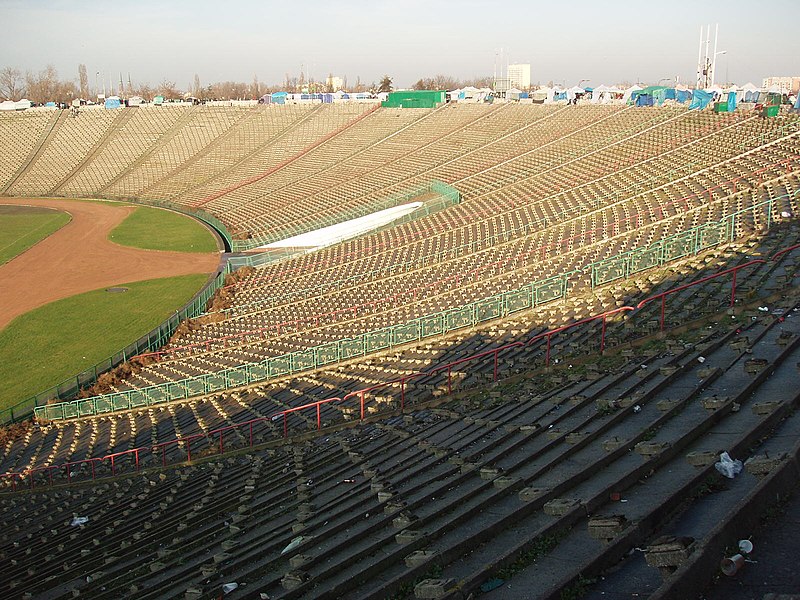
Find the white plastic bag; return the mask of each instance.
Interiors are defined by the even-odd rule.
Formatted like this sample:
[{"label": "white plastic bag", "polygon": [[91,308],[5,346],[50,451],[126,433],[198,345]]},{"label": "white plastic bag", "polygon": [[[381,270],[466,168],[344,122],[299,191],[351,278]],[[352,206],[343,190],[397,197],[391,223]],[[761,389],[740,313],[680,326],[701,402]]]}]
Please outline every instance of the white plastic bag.
[{"label": "white plastic bag", "polygon": [[741,472],[743,467],[742,461],[732,459],[727,452],[723,452],[720,456],[720,461],[715,464],[716,470],[726,477],[731,479]]}]

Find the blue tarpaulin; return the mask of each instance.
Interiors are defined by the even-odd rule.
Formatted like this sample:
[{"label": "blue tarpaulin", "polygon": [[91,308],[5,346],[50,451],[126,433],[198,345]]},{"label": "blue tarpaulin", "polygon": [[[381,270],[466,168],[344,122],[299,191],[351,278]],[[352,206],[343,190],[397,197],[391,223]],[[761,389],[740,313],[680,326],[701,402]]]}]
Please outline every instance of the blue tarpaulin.
[{"label": "blue tarpaulin", "polygon": [[735,112],[737,103],[736,92],[732,91],[728,93],[727,104],[728,104],[727,109],[728,112]]},{"label": "blue tarpaulin", "polygon": [[694,90],[692,97],[692,101],[689,107],[689,110],[700,109],[706,108],[713,98],[713,94],[709,92],[702,90]]},{"label": "blue tarpaulin", "polygon": [[685,103],[691,99],[691,92],[687,90],[676,90],[676,100],[680,103]]}]

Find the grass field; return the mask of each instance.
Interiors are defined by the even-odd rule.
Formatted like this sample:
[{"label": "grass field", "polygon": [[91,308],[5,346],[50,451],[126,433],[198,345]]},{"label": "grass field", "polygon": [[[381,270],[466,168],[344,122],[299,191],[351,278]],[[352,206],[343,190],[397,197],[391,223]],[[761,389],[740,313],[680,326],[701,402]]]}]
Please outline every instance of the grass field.
[{"label": "grass field", "polygon": [[56,231],[69,222],[71,218],[67,213],[40,207],[33,207],[2,205],[0,209],[0,265],[4,264]]},{"label": "grass field", "polygon": [[113,293],[100,289],[51,303],[17,318],[0,332],[0,410],[7,408],[33,395],[44,391],[107,358],[163,322],[178,308],[183,306],[202,287],[208,276],[201,274],[123,284],[129,291],[122,293]]},{"label": "grass field", "polygon": [[207,228],[189,217],[170,211],[147,207],[138,207],[126,219],[109,234],[109,239],[117,244],[151,250],[174,251],[206,253],[218,251],[216,239]]}]

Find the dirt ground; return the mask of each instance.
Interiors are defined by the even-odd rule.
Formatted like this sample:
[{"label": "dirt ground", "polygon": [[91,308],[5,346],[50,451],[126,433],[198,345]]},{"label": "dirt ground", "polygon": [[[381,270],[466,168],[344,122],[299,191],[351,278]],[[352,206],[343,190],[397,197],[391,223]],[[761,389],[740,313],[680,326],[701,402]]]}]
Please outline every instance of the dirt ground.
[{"label": "dirt ground", "polygon": [[136,207],[71,200],[0,198],[0,205],[17,205],[55,208],[71,214],[72,219],[68,224],[15,258],[0,267],[0,330],[14,318],[47,303],[88,291],[136,281],[215,271],[221,259],[217,253],[202,254],[146,250],[117,245],[107,239],[108,233],[126,218]]}]

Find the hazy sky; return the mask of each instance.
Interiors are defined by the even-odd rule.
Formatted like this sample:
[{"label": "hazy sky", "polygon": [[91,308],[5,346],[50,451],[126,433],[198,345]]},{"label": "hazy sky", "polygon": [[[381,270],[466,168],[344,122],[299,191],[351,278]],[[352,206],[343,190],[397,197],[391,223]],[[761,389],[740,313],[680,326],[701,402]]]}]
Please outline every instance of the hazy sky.
[{"label": "hazy sky", "polygon": [[800,75],[800,1],[706,0],[575,0],[571,1],[505,0],[284,0],[278,1],[182,0],[0,0],[0,65],[35,71],[53,63],[62,78],[77,78],[78,63],[86,63],[92,86],[97,72],[104,73],[107,81],[129,73],[133,83],[171,80],[186,90],[197,72],[203,85],[223,80],[251,81],[255,73],[263,83],[281,83],[287,73],[297,76],[303,63],[306,73],[320,80],[330,73],[347,76],[349,83],[378,81],[385,72],[393,77],[396,87],[410,86],[416,79],[441,73],[463,78],[492,74],[500,47],[511,62],[530,62],[533,82],[564,82],[570,86],[585,78],[588,86],[633,81],[656,83],[661,78],[680,76],[682,81],[694,81],[701,24],[720,23],[719,49],[728,53],[718,58],[717,79],[760,84],[761,78],[772,75]]}]

